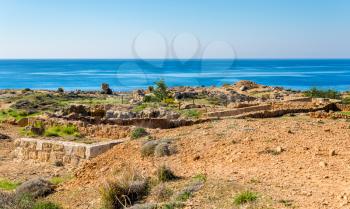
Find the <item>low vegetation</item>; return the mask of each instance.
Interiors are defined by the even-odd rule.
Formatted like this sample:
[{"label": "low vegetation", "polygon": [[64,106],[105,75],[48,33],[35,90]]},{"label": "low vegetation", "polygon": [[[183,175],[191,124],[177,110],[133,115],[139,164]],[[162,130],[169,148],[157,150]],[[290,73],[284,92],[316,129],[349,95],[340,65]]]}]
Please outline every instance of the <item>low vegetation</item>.
[{"label": "low vegetation", "polygon": [[62,208],[58,205],[54,203],[50,202],[38,202],[34,204],[33,209],[60,209]]},{"label": "low vegetation", "polygon": [[337,99],[341,99],[341,93],[335,90],[330,89],[326,90],[319,89],[315,87],[309,90],[305,91],[304,94],[305,96],[315,98],[322,98]]},{"label": "low vegetation", "polygon": [[50,183],[54,185],[58,185],[63,183],[73,178],[72,177],[72,176],[67,175],[67,176],[52,177],[49,181]]},{"label": "low vegetation", "polygon": [[47,127],[42,123],[40,122],[35,122],[32,126],[28,126],[23,129],[22,134],[22,135],[34,137],[37,136],[56,137],[81,137],[81,135],[76,126],[70,124],[66,125],[55,125]]},{"label": "low vegetation", "polygon": [[131,138],[133,139],[137,139],[147,135],[148,134],[146,130],[143,128],[138,128],[134,129],[131,133]]},{"label": "low vegetation", "polygon": [[136,202],[140,200],[146,195],[147,195],[149,190],[148,187],[148,182],[145,178],[138,174],[135,170],[129,169],[120,174],[117,178],[107,181],[100,191],[102,203],[102,209],[120,209],[131,206]]},{"label": "low vegetation", "polygon": [[165,182],[173,180],[178,179],[178,178],[173,172],[171,169],[163,165],[164,166],[162,166],[158,168],[156,174],[157,172],[157,175],[158,181],[163,182]]},{"label": "low vegetation", "polygon": [[188,110],[184,110],[183,112],[183,115],[188,118],[194,118],[198,119],[201,115],[201,113],[197,110],[192,109]]},{"label": "low vegetation", "polygon": [[45,130],[44,135],[48,137],[64,137],[69,136],[80,137],[80,134],[76,126],[72,125],[57,125],[49,127]]},{"label": "low vegetation", "polygon": [[1,192],[0,190],[0,208],[3,209],[62,209],[62,207],[55,203],[46,201],[38,200],[34,199],[30,194],[17,195],[16,193],[12,192],[13,193],[5,192]]},{"label": "low vegetation", "polygon": [[198,174],[192,178],[197,181],[204,182],[207,180],[207,176],[204,174]]},{"label": "low vegetation", "polygon": [[20,183],[4,179],[0,179],[0,190],[7,190],[7,191],[16,189],[20,184]]},{"label": "low vegetation", "polygon": [[344,98],[343,97],[342,103],[345,104],[350,104],[350,97],[349,96]]},{"label": "low vegetation", "polygon": [[150,141],[149,141],[143,144],[141,148],[141,155],[144,157],[155,155],[154,154],[155,149],[158,144],[158,142],[154,140]]},{"label": "low vegetation", "polygon": [[0,122],[1,122],[5,120],[10,120],[14,119],[14,120],[18,121],[24,118],[28,117],[32,117],[37,115],[40,113],[31,113],[23,110],[7,109],[9,110],[4,110],[0,111]]},{"label": "low vegetation", "polygon": [[154,140],[148,141],[142,145],[141,150],[141,154],[143,157],[152,156],[160,157],[169,156],[175,153],[176,153],[176,147],[171,144],[171,140],[167,139],[164,139],[160,140]]},{"label": "low vegetation", "polygon": [[155,197],[160,201],[165,201],[167,200],[172,196],[173,192],[173,191],[164,184],[162,183],[160,184],[156,187],[154,188],[152,192]]},{"label": "low vegetation", "polygon": [[235,196],[233,201],[235,205],[240,205],[256,201],[258,199],[258,195],[256,193],[249,191],[244,191],[239,193]]}]

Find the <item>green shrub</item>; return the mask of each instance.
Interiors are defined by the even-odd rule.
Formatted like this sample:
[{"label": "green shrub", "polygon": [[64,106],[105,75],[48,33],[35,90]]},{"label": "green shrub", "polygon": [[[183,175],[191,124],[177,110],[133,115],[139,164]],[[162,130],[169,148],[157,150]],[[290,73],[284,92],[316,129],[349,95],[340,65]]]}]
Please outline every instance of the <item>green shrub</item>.
[{"label": "green shrub", "polygon": [[258,199],[258,195],[256,193],[249,191],[246,191],[242,192],[238,194],[234,197],[234,203],[235,205],[239,205],[246,204],[247,203],[256,201]]},{"label": "green shrub", "polygon": [[172,98],[167,98],[162,101],[166,104],[174,104],[175,102],[176,101]]},{"label": "green shrub", "polygon": [[131,138],[133,139],[137,139],[147,135],[148,134],[146,130],[143,128],[137,128],[133,130],[131,134]]},{"label": "green shrub", "polygon": [[148,86],[148,88],[147,88],[149,92],[153,92],[154,91],[154,87],[152,86]]},{"label": "green shrub", "polygon": [[157,177],[160,182],[165,182],[177,179],[178,178],[173,172],[171,169],[163,165],[164,166],[159,167],[157,170]]},{"label": "green shrub", "polygon": [[22,93],[30,92],[33,91],[29,88],[26,88],[22,90]]},{"label": "green shrub", "polygon": [[54,203],[50,202],[38,202],[34,205],[33,209],[60,209],[62,208],[58,205]]},{"label": "green shrub", "polygon": [[160,102],[161,100],[157,97],[155,95],[149,94],[151,95],[145,95],[143,99],[143,102],[149,103],[154,102]]},{"label": "green shrub", "polygon": [[64,93],[64,89],[61,87],[57,89],[57,92],[60,93]]},{"label": "green shrub", "polygon": [[330,89],[326,90],[319,89],[315,87],[311,88],[311,89],[304,92],[304,95],[308,97],[317,98],[322,98],[337,99],[341,99],[341,95],[338,91]]},{"label": "green shrub", "polygon": [[156,87],[153,91],[153,92],[155,96],[155,97],[159,99],[159,101],[162,101],[170,97],[169,94],[168,88],[164,80],[160,80],[156,82],[155,83]]}]

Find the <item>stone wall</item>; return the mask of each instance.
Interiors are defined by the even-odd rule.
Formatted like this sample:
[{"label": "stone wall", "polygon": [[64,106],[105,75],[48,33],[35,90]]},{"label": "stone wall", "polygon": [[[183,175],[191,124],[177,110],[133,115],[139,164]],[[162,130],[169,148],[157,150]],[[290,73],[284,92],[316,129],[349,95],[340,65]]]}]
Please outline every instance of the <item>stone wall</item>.
[{"label": "stone wall", "polygon": [[214,119],[209,119],[187,120],[183,119],[173,120],[158,118],[136,118],[132,119],[122,119],[110,120],[109,123],[116,124],[122,126],[132,126],[155,129],[153,128],[167,129],[179,127],[184,126],[188,126],[201,123],[207,122],[212,120]]},{"label": "stone wall", "polygon": [[110,149],[114,146],[122,142],[124,140],[118,140],[106,142],[91,144],[76,143],[74,142],[58,141],[38,139],[28,138],[22,138],[15,140],[16,149],[14,151],[15,157],[21,160],[34,160],[40,162],[51,162],[49,163],[61,162],[66,165],[67,164],[74,166],[77,166],[85,161],[95,157],[105,152]]},{"label": "stone wall", "polygon": [[235,116],[235,118],[239,119],[246,118],[266,118],[279,117],[287,114],[294,113],[308,113],[320,111],[328,111],[332,110],[332,111],[336,109],[336,104],[332,103],[331,104],[325,105],[321,107],[313,108],[299,108],[287,109],[269,110],[254,112],[247,113]]},{"label": "stone wall", "polygon": [[205,114],[206,117],[223,117],[234,116],[250,112],[255,112],[260,111],[271,110],[272,106],[270,105],[261,105],[259,106],[255,106],[243,108],[241,108],[230,110],[217,112],[213,112]]},{"label": "stone wall", "polygon": [[336,119],[350,119],[350,115],[346,115],[341,113],[335,112],[330,112],[320,111],[316,111],[318,112],[314,112],[310,113],[310,117],[315,118],[319,118]]},{"label": "stone wall", "polygon": [[337,108],[342,111],[350,111],[350,105],[346,104],[336,104]]}]

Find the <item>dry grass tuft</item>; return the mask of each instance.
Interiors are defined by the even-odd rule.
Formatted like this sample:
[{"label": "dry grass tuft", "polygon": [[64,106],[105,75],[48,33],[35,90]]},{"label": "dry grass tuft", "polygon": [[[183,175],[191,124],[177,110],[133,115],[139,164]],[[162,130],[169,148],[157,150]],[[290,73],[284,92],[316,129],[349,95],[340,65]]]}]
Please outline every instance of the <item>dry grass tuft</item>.
[{"label": "dry grass tuft", "polygon": [[142,176],[136,171],[133,169],[127,169],[118,175],[117,179],[109,180],[107,181],[100,191],[102,202],[102,209],[120,209],[131,206],[136,202],[140,200],[146,195],[148,194],[148,183],[147,179]]}]

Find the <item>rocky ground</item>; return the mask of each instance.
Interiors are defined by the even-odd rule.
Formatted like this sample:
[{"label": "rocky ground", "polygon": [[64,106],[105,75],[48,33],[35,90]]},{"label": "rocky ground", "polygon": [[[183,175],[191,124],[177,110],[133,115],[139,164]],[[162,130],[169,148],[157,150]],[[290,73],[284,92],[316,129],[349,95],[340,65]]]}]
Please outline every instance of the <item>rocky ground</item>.
[{"label": "rocky ground", "polygon": [[234,208],[233,197],[237,192],[248,189],[259,193],[258,203],[254,207],[261,208],[349,208],[348,198],[350,194],[349,143],[350,131],[349,122],[337,120],[328,120],[311,119],[306,116],[298,116],[273,119],[245,120],[226,120],[170,130],[155,131],[152,135],[158,139],[173,138],[178,153],[168,157],[142,157],[140,151],[142,140],[128,142],[116,147],[112,150],[93,160],[84,167],[77,171],[77,177],[61,187],[59,191],[50,198],[59,202],[68,208],[98,208],[99,200],[99,188],[106,178],[114,175],[115,171],[127,166],[132,166],[138,169],[146,175],[152,176],[158,166],[165,164],[183,178],[174,184],[180,185],[200,173],[207,175],[207,180],[203,188],[190,199],[186,204],[188,208]]},{"label": "rocky ground", "polygon": [[[312,108],[330,101],[324,99],[313,101],[285,102],[294,98],[305,99],[302,92],[287,90],[281,88],[259,85],[249,81],[242,81],[232,85],[225,85],[221,87],[176,87],[169,90],[168,100],[146,102],[147,97],[155,100],[156,91],[138,90],[127,96],[113,92],[105,86],[103,94],[96,92],[5,91],[0,91],[0,182],[5,179],[14,182],[21,182],[38,177],[49,180],[56,179],[55,192],[45,199],[58,203],[68,209],[94,209],[101,208],[101,188],[106,185],[107,180],[115,180],[124,170],[132,170],[137,174],[147,178],[150,183],[149,194],[138,202],[148,207],[133,207],[151,209],[150,204],[160,204],[161,208],[172,209],[165,205],[176,200],[183,191],[191,191],[182,202],[181,208],[215,209],[228,208],[350,208],[350,162],[349,158],[350,136],[349,105],[339,104],[342,108],[335,113],[331,109],[310,113],[289,114],[281,117],[260,119],[213,118],[210,122],[170,129],[146,129],[148,135],[134,138],[132,133],[137,127],[118,123],[141,119],[194,120],[206,117],[206,113],[230,110],[259,105],[271,106],[277,111],[284,109]],[[40,138],[45,137],[51,140],[67,140],[86,143],[122,138],[127,140],[103,154],[77,167],[49,162],[39,163],[31,160],[21,161],[14,157],[14,139],[33,134],[33,130],[39,130],[41,134],[28,136]],[[165,166],[173,171],[178,178],[172,181],[160,184],[156,179],[157,168]],[[234,204],[235,197],[243,191],[250,191],[257,195],[257,200],[241,205]],[[167,197],[159,200],[160,188],[167,192]],[[154,146],[154,150],[145,150],[148,145]],[[66,127],[69,122],[74,127]]]}]

